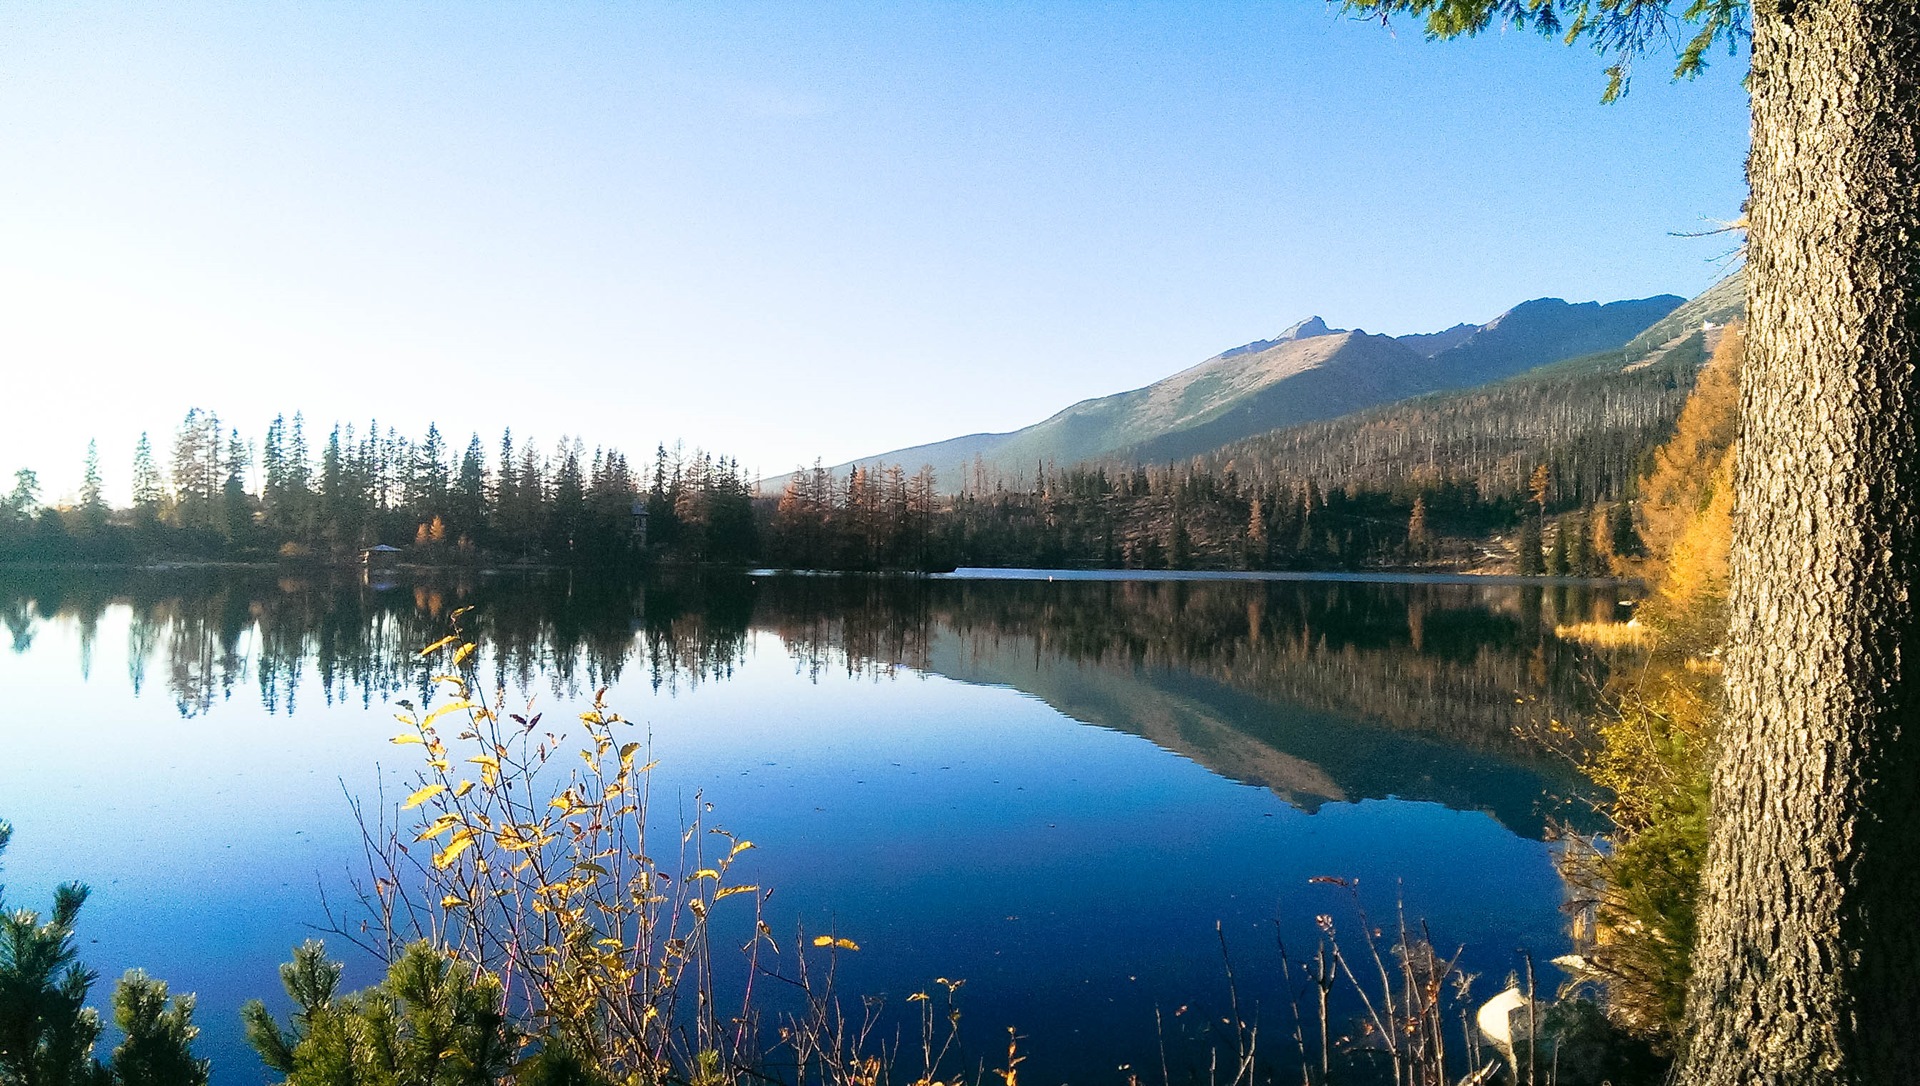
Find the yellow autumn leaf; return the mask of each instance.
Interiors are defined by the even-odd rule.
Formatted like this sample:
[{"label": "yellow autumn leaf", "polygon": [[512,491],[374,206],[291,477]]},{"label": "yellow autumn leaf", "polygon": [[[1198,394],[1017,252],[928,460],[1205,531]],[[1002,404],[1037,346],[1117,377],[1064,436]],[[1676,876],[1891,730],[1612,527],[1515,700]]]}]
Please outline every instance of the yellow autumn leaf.
[{"label": "yellow autumn leaf", "polygon": [[428,714],[423,722],[423,726],[430,726],[438,719],[450,713],[472,709],[477,707],[474,703],[466,699],[459,699],[435,709]]},{"label": "yellow autumn leaf", "polygon": [[735,894],[755,892],[759,890],[759,886],[751,884],[724,888],[714,894],[714,900],[719,900]]},{"label": "yellow autumn leaf", "polygon": [[692,874],[691,878],[696,879],[700,879],[704,878],[717,880],[721,877],[717,870],[710,868],[703,868],[696,871]]},{"label": "yellow autumn leaf", "polygon": [[424,658],[458,641],[458,636],[450,635],[420,650],[417,658]]},{"label": "yellow autumn leaf", "polygon": [[435,819],[432,823],[428,824],[416,838],[416,841],[424,841],[443,833],[459,824],[460,820],[459,816],[454,814],[444,814]]},{"label": "yellow autumn leaf", "polygon": [[443,870],[451,866],[463,852],[471,848],[474,843],[476,832],[469,827],[456,833],[449,843],[447,847],[433,857],[434,868]]},{"label": "yellow autumn leaf", "polygon": [[390,742],[396,745],[421,744],[424,742],[418,734],[401,734],[393,737]]},{"label": "yellow autumn leaf", "polygon": [[403,804],[402,810],[413,810],[440,793],[446,790],[444,785],[436,783],[426,786],[412,793]]},{"label": "yellow autumn leaf", "polygon": [[476,651],[476,647],[474,643],[469,642],[462,645],[456,651],[452,662],[455,667],[459,666]]},{"label": "yellow autumn leaf", "polygon": [[463,797],[469,793],[475,786],[474,782],[470,780],[462,780],[454,790],[454,796],[457,798]]},{"label": "yellow autumn leaf", "polygon": [[450,894],[443,897],[440,903],[442,908],[452,908],[468,905],[467,901],[457,895]]}]

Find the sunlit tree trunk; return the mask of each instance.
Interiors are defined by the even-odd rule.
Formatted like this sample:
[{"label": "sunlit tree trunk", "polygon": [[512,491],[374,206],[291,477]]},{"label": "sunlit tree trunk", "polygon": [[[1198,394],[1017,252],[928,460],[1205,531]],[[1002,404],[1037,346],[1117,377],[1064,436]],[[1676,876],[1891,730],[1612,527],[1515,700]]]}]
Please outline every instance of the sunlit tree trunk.
[{"label": "sunlit tree trunk", "polygon": [[1700,1084],[1819,1083],[1900,1084],[1920,1082],[1920,642],[1912,590],[1920,570],[1920,394],[1915,371],[1920,333],[1920,4],[1906,0],[1761,0],[1755,12],[1748,342],[1732,571],[1727,724],[1714,786],[1715,824],[1704,887],[1682,1081]]}]

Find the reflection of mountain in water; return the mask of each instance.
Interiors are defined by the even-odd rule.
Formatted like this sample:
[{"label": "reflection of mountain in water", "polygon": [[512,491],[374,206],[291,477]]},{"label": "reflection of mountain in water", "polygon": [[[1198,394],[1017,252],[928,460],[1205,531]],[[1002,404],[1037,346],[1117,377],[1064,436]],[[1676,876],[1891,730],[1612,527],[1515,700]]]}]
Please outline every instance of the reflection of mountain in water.
[{"label": "reflection of mountain in water", "polygon": [[987,582],[820,578],[694,578],[652,583],[492,577],[376,590],[355,583],[203,571],[191,574],[51,576],[0,585],[0,609],[17,652],[33,641],[40,622],[61,615],[77,622],[84,670],[107,607],[126,607],[130,680],[137,692],[157,671],[182,715],[197,715],[252,685],[268,711],[293,713],[302,697],[369,704],[395,697],[431,698],[433,669],[416,651],[446,634],[454,608],[470,607],[465,630],[486,646],[488,677],[519,693],[577,697],[639,668],[656,690],[676,690],[729,676],[756,628],[777,634],[806,672],[878,673],[901,667],[1020,690],[1081,721],[1143,736],[1224,776],[1270,788],[1300,807],[1389,795],[1486,810],[1519,832],[1542,832],[1542,797],[1576,788],[1567,767],[1525,738],[1546,721],[1583,719],[1600,678],[1598,660],[1552,636],[1554,621],[1612,613],[1612,593],[1571,589],[1281,582]]},{"label": "reflection of mountain in water", "polygon": [[1309,811],[1326,801],[1399,796],[1488,811],[1519,832],[1541,833],[1548,812],[1580,822],[1582,810],[1558,801],[1579,788],[1568,764],[1530,740],[1548,720],[1579,721],[1591,711],[1600,662],[1551,636],[1552,625],[1569,612],[1612,614],[1612,591],[1386,584],[1121,582],[1052,584],[937,582],[908,598],[869,582],[791,581],[767,586],[755,610],[758,616],[834,616],[826,626],[776,626],[792,649],[819,662],[836,655],[843,666],[902,664],[968,682],[1008,686],[1039,698],[1074,719],[1137,734],[1230,778],[1267,787]]}]

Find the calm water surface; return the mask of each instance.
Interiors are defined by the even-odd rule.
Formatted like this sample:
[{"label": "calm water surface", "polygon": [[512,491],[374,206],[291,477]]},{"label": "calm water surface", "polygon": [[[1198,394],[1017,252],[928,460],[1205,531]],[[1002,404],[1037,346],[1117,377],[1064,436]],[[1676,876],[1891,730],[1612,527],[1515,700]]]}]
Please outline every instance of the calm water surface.
[{"label": "calm water surface", "polygon": [[[42,908],[54,883],[75,878],[94,887],[79,930],[87,963],[109,979],[136,964],[199,996],[202,1045],[220,1086],[251,1086],[270,1077],[243,1044],[235,1012],[245,998],[279,994],[275,966],[318,927],[362,866],[348,798],[403,790],[404,753],[392,746],[394,699],[423,697],[430,675],[415,650],[445,635],[451,609],[469,605],[486,677],[563,721],[598,687],[652,738],[656,795],[684,809],[710,801],[709,819],[757,842],[738,873],[776,891],[767,906],[776,931],[837,929],[862,945],[842,962],[842,990],[887,996],[895,1006],[938,976],[966,978],[960,1001],[976,1058],[1003,1051],[1007,1025],[1026,1036],[1029,1081],[1123,1082],[1123,1065],[1158,1068],[1154,1010],[1165,1016],[1172,1062],[1191,1065],[1227,1002],[1216,922],[1232,950],[1242,992],[1277,1039],[1284,1016],[1275,937],[1310,948],[1318,913],[1352,926],[1351,904],[1312,876],[1354,877],[1378,919],[1403,900],[1447,948],[1460,943],[1489,996],[1526,949],[1542,960],[1565,951],[1548,820],[1589,828],[1565,762],[1520,737],[1548,719],[1577,719],[1605,676],[1600,662],[1552,634],[1556,622],[1615,617],[1617,589],[1392,583],[720,578],[649,584],[481,577],[376,587],[312,576],[182,572],[115,575],[1,575],[0,815],[17,827],[4,878],[9,905]],[[376,970],[335,940],[358,984]]]}]

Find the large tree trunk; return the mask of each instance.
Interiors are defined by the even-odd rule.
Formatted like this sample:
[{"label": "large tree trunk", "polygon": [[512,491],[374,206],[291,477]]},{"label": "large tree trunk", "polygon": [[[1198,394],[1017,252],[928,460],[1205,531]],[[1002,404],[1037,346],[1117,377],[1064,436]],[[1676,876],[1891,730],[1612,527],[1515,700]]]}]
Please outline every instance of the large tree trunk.
[{"label": "large tree trunk", "polygon": [[1754,22],[1748,342],[1738,471],[1724,744],[1714,783],[1715,824],[1705,879],[1683,1080],[1697,1084],[1852,1083],[1894,1086],[1920,1082],[1920,628],[1913,596],[1920,565],[1920,193],[1920,2],[1912,0],[1758,0]]}]

